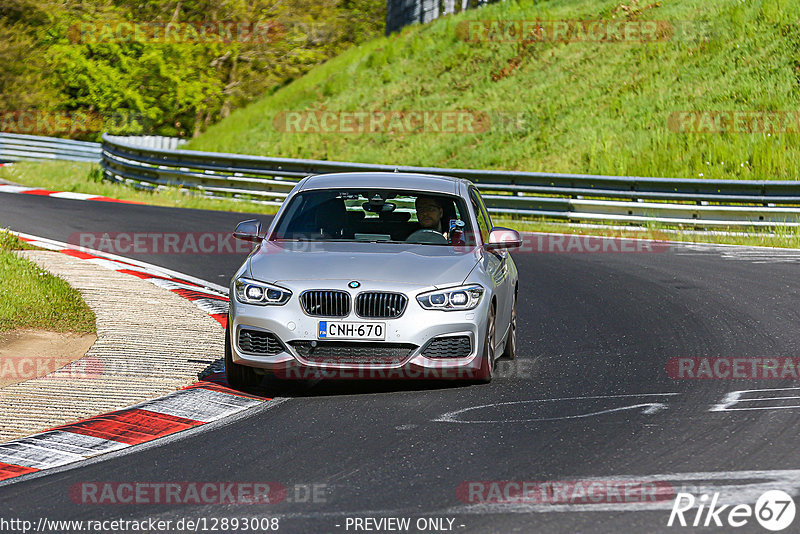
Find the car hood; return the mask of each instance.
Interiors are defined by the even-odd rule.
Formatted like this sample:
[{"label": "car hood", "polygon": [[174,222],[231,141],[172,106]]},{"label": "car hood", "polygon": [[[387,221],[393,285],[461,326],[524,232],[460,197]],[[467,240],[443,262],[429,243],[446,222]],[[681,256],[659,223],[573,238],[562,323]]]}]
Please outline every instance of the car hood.
[{"label": "car hood", "polygon": [[249,277],[269,283],[303,280],[331,280],[388,281],[424,287],[458,284],[464,281],[480,258],[478,248],[461,249],[445,246],[396,243],[330,242],[288,242],[264,241],[248,260]]}]

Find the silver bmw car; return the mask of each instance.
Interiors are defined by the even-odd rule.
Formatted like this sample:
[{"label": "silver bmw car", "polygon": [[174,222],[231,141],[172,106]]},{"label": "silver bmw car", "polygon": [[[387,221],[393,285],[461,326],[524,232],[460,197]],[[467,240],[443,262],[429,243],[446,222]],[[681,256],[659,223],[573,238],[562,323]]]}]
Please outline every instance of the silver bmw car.
[{"label": "silver bmw car", "polygon": [[519,274],[508,250],[521,245],[519,232],[494,226],[477,188],[467,180],[439,176],[397,173],[339,173],[306,177],[291,191],[265,234],[257,220],[240,222],[233,236],[259,244],[232,278],[225,348],[226,374],[230,385],[239,389],[259,384],[265,374],[287,379],[457,379],[489,383],[497,357],[514,358],[516,347],[516,304]]}]

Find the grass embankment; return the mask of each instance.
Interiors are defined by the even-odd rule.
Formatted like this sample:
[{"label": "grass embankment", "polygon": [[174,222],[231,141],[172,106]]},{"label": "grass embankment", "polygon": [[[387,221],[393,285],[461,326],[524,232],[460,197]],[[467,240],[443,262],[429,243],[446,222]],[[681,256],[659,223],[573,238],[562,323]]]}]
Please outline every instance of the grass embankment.
[{"label": "grass embankment", "polygon": [[[794,0],[746,1],[667,0],[662,2],[605,0],[502,2],[404,30],[400,35],[377,39],[346,52],[250,106],[239,109],[186,146],[192,149],[263,155],[395,164],[621,175],[737,179],[796,179],[800,168],[799,134],[753,133],[676,133],[667,126],[671,113],[689,111],[797,111],[800,100],[800,4]],[[272,123],[279,112],[299,110],[370,111],[472,110],[494,114],[525,114],[520,124],[511,127],[495,124],[482,134],[415,133],[284,133]],[[469,42],[459,37],[459,22],[489,20],[666,20],[680,28],[680,36],[661,42],[539,42],[526,46],[517,42]]]},{"label": "grass embankment", "polygon": [[19,162],[7,167],[0,167],[0,178],[23,185],[57,191],[77,192],[160,206],[268,214],[276,213],[278,207],[254,203],[205,198],[190,191],[178,188],[166,188],[152,192],[134,188],[127,185],[102,180],[100,169],[98,165],[90,163],[57,161],[59,162]]},{"label": "grass embankment", "polygon": [[0,341],[6,332],[17,329],[32,328],[58,332],[92,333],[96,331],[94,314],[81,297],[78,291],[74,289],[63,280],[50,274],[28,261],[16,255],[13,251],[32,248],[11,234],[0,230]]},{"label": "grass embankment", "polygon": [[[789,0],[765,2],[678,0],[664,2],[552,1],[504,2],[403,30],[401,34],[379,39],[348,51],[256,103],[239,110],[187,145],[190,149],[375,163],[601,174],[726,179],[796,179],[800,170],[799,133],[780,133],[785,124],[755,123],[753,132],[678,133],[669,118],[680,112],[700,113],[693,117],[716,118],[719,111],[796,112],[800,96],[800,4]],[[668,21],[684,33],[659,42],[481,42],[462,39],[466,20],[546,20]],[[396,132],[352,134],[314,131],[314,124],[306,120],[304,133],[288,133],[280,113],[294,111],[434,111],[438,110],[471,110],[488,113],[496,122],[485,132],[470,134]],[[588,228],[547,222],[502,219],[497,223],[523,230],[634,236],[684,241],[788,247],[800,247],[800,233],[794,228],[724,228],[703,234],[667,232],[668,224],[628,230],[601,226]],[[503,116],[512,123],[498,124],[496,119]]]}]

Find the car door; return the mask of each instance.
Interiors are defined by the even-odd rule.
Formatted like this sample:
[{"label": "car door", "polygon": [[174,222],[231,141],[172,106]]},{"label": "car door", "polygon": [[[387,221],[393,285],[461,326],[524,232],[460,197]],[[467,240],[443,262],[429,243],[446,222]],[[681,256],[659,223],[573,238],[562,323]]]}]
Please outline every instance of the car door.
[{"label": "car door", "polygon": [[[483,268],[490,277],[493,283],[493,292],[497,299],[496,332],[496,343],[502,341],[511,319],[510,297],[509,286],[508,252],[504,250],[489,251],[484,248],[482,255]],[[471,204],[476,218],[481,236],[482,243],[486,243],[492,227],[492,223],[482,199],[474,185],[469,192]]]}]

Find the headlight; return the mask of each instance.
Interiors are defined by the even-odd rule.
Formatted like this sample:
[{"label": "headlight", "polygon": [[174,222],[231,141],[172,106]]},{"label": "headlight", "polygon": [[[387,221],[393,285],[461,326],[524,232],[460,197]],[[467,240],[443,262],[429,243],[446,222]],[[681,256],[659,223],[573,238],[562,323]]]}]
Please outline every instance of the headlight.
[{"label": "headlight", "polygon": [[291,291],[269,284],[252,280],[245,278],[240,278],[235,281],[235,292],[238,301],[246,304],[263,305],[282,305],[286,303],[292,295]]},{"label": "headlight", "polygon": [[485,289],[479,285],[470,285],[425,293],[417,296],[417,300],[423,308],[431,310],[443,310],[447,311],[468,310],[473,309],[479,305]]}]

